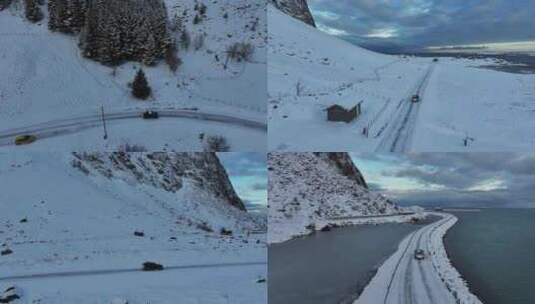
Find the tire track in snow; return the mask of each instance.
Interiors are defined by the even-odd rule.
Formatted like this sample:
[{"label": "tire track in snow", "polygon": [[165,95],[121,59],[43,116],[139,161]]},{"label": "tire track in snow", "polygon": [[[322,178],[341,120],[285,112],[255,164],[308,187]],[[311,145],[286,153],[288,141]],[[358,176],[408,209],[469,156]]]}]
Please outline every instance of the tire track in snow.
[{"label": "tire track in snow", "polygon": [[[29,134],[35,135],[40,139],[75,133],[85,129],[100,127],[102,123],[100,114],[69,119],[57,120],[39,124],[7,130],[0,132],[0,146],[8,146],[14,144],[14,139],[18,136]],[[165,110],[159,112],[161,118],[174,118],[189,119],[222,123],[234,125],[267,132],[267,124],[265,123],[238,117],[227,115],[208,113],[186,110]],[[134,111],[106,114],[106,121],[115,121],[131,119],[141,119],[141,113]]]},{"label": "tire track in snow", "polygon": [[431,63],[424,76],[420,82],[419,82],[411,95],[401,100],[400,104],[398,106],[396,117],[387,132],[379,143],[376,149],[376,152],[382,152],[386,151],[391,152],[406,152],[408,147],[407,146],[413,132],[420,104],[422,100],[416,103],[411,100],[413,95],[417,95],[421,97],[422,93],[425,89],[436,64],[437,63]]},{"label": "tire track in snow", "polygon": [[[428,283],[428,280],[427,275],[423,267],[422,262],[423,261],[419,261],[418,263],[418,267],[427,296],[430,302],[428,303],[436,303],[433,296],[431,289]],[[421,234],[419,240],[418,238],[417,247],[419,249],[421,249],[421,240],[424,233],[427,233],[428,237],[430,237],[430,231],[432,231],[432,229],[425,229],[428,230]],[[429,253],[429,250],[427,250],[427,253]]]},{"label": "tire track in snow", "polygon": [[387,304],[388,300],[396,274],[398,271],[400,265],[408,250],[410,244],[414,238],[415,234],[415,232],[413,232],[410,237],[408,243],[408,244],[405,248],[401,256],[396,264],[394,271],[389,281],[385,295],[384,302],[382,303]]},{"label": "tire track in snow", "polygon": [[[0,281],[28,280],[31,279],[45,279],[50,278],[71,277],[88,276],[101,275],[107,275],[136,272],[147,273],[140,268],[131,268],[127,269],[108,269],[98,270],[76,271],[55,272],[8,276],[9,277],[0,277]],[[227,263],[202,264],[196,265],[167,266],[161,271],[174,270],[205,269],[214,268],[214,269],[221,268],[252,266],[258,266],[267,265],[267,262],[257,261],[251,262]]]}]

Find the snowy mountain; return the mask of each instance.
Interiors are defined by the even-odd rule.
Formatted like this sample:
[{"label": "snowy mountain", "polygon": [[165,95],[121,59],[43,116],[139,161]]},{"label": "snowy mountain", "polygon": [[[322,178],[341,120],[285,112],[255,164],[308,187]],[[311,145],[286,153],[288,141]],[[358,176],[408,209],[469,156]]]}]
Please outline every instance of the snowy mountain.
[{"label": "snowy mountain", "polygon": [[397,215],[403,210],[381,195],[368,190],[363,176],[353,163],[347,153],[270,153],[268,159],[269,181],[268,191],[269,201],[269,227],[268,238],[270,242],[277,242],[284,241],[293,237],[309,233],[339,220],[370,216],[389,215]]},{"label": "snowy mountain", "polygon": [[273,5],[280,10],[287,14],[308,24],[315,27],[315,22],[313,17],[308,6],[307,0],[270,0]]},{"label": "snowy mountain", "polygon": [[[0,97],[2,104],[0,115],[0,134],[7,135],[23,130],[38,137],[36,144],[40,150],[53,150],[68,151],[93,149],[114,151],[124,143],[143,145],[148,150],[203,151],[203,143],[199,138],[201,134],[226,137],[231,150],[264,151],[266,135],[266,43],[267,37],[266,2],[259,0],[227,0],[215,1],[179,0],[151,1],[165,4],[163,13],[161,5],[140,5],[143,1],[125,0],[121,3],[139,3],[131,9],[140,13],[117,17],[126,20],[123,24],[115,19],[108,9],[87,11],[111,21],[98,26],[112,28],[106,37],[97,36],[92,28],[98,25],[92,23],[81,29],[63,30],[64,24],[57,25],[56,13],[49,17],[49,1],[37,1],[44,18],[36,23],[27,21],[22,1],[13,1],[10,6],[0,12],[0,70],[8,72],[0,73]],[[131,85],[139,68],[143,68],[152,93],[146,101],[133,98]],[[170,40],[174,41],[180,64],[174,73],[165,58],[158,59]],[[110,136],[103,142],[97,121],[87,122],[88,117],[97,118],[101,115],[101,106],[109,117],[108,125]],[[172,111],[170,115],[149,124],[141,119],[141,113],[148,109]],[[147,24],[147,28],[155,27],[154,32],[131,32],[129,25],[138,23]],[[234,123],[234,117],[263,124],[265,128],[251,128],[248,124]],[[231,118],[206,119],[202,113],[230,116]],[[13,144],[13,136],[1,141],[1,146]],[[190,115],[176,115],[176,111],[190,111]],[[120,6],[110,4],[110,9],[121,11]],[[132,113],[119,119],[113,116]],[[58,29],[54,31],[49,29],[51,23]],[[55,140],[49,137],[60,137],[67,140]],[[69,126],[65,127],[64,121],[69,119]],[[86,1],[61,0],[78,3]],[[103,47],[99,41],[108,41]],[[83,136],[65,136],[72,133]]]},{"label": "snowy mountain", "polygon": [[[95,299],[108,304],[117,295],[133,303],[144,303],[155,298],[153,292],[158,294],[159,303],[173,303],[179,295],[185,300],[197,300],[207,294],[206,284],[200,284],[199,279],[211,286],[210,294],[226,293],[225,273],[233,275],[237,283],[248,291],[234,296],[258,299],[263,297],[263,288],[254,281],[264,273],[263,266],[242,269],[242,275],[230,270],[218,276],[193,273],[185,280],[182,273],[173,271],[140,280],[141,272],[136,272],[145,261],[157,262],[167,267],[252,262],[262,263],[265,258],[265,243],[266,219],[259,215],[247,213],[241,201],[234,191],[225,171],[214,154],[179,153],[175,154],[153,153],[82,153],[68,154],[46,153],[20,153],[16,154],[0,154],[0,215],[0,251],[10,251],[0,257],[0,290],[14,285],[21,289],[27,302],[40,300],[47,303],[93,303]],[[59,282],[45,276],[40,279],[19,281],[13,277],[49,273],[67,273],[81,270],[81,275],[58,277]],[[105,271],[94,290],[83,289],[84,281],[95,272]],[[136,288],[136,281],[151,285],[150,291],[145,288]],[[69,282],[73,288],[65,289],[65,282]],[[192,287],[203,286],[203,292]],[[174,282],[173,289],[166,282]]]},{"label": "snowy mountain", "polygon": [[101,154],[75,153],[73,163],[84,172],[94,171],[108,178],[120,178],[127,181],[132,180],[138,183],[151,185],[175,193],[184,189],[186,183],[192,184],[197,188],[195,192],[208,192],[223,203],[233,206],[245,212],[245,206],[234,190],[224,169],[215,153],[110,153]]},{"label": "snowy mountain", "polygon": [[[488,66],[504,66],[508,63],[488,59],[437,58],[436,63],[432,58],[386,55],[367,50],[341,39],[344,33],[321,31],[283,13],[272,5],[268,5],[269,33],[268,56],[268,96],[269,150],[296,151],[420,152],[522,151],[533,150],[535,143],[528,130],[535,128],[535,75],[507,73],[489,69]],[[326,109],[334,105],[350,109],[361,103],[362,115],[348,123],[328,121]],[[412,103],[413,95],[419,95],[419,102]]]}]

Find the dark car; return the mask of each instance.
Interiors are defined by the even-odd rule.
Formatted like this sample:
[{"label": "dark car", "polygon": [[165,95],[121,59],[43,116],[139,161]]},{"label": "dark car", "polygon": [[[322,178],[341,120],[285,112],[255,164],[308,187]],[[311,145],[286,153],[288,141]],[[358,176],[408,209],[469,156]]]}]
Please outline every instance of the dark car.
[{"label": "dark car", "polygon": [[425,258],[425,254],[424,250],[420,249],[416,249],[414,253],[414,258],[417,260],[424,260]]},{"label": "dark car", "polygon": [[411,99],[412,102],[415,103],[416,103],[420,101],[420,96],[418,95],[413,95]]},{"label": "dark car", "polygon": [[158,119],[159,117],[159,116],[158,112],[152,111],[149,110],[149,111],[144,112],[142,116],[144,120],[145,119]]},{"label": "dark car", "polygon": [[144,263],[143,264],[142,270],[145,271],[160,271],[164,270],[164,266],[158,263],[148,261]]},{"label": "dark car", "polygon": [[440,60],[438,58],[434,58],[433,61],[433,62],[437,62]]},{"label": "dark car", "polygon": [[30,144],[36,141],[37,139],[37,137],[33,135],[20,135],[22,136],[17,136],[15,139],[15,144],[18,145],[23,145]]}]

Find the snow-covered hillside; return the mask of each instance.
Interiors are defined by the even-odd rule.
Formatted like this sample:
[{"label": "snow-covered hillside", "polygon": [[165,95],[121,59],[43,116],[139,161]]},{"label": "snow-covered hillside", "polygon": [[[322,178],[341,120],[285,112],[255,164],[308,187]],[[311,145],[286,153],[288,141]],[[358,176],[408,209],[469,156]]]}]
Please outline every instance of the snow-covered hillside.
[{"label": "snow-covered hillside", "polygon": [[[349,43],[333,35],[329,35],[284,14],[272,5],[268,5],[268,93],[269,149],[283,151],[380,151],[397,152],[420,151],[514,151],[535,149],[535,141],[530,131],[535,125],[535,75],[513,74],[480,68],[481,66],[495,64],[493,60],[470,60],[450,58],[441,58],[437,63],[430,58],[385,55],[369,51]],[[336,104],[349,108],[355,106],[362,101],[362,116],[350,123],[327,121],[326,107]],[[417,93],[421,101],[412,104],[412,97]],[[468,137],[476,140],[468,140],[468,146],[464,147],[464,139]],[[365,127],[368,131],[368,137],[363,134]]]},{"label": "snow-covered hillside", "polygon": [[[235,194],[223,168],[214,154],[122,154],[70,154],[31,153],[27,154],[0,154],[0,215],[0,228],[1,250],[10,252],[0,256],[0,290],[14,285],[21,290],[24,302],[63,303],[109,303],[115,298],[124,299],[130,303],[176,303],[177,298],[183,303],[226,303],[224,297],[236,298],[236,303],[264,303],[266,285],[255,281],[265,276],[266,251],[265,246],[266,220],[258,215],[246,213],[240,199]],[[148,274],[138,271],[145,261],[160,263],[167,269],[161,272]],[[232,287],[228,284],[226,275],[234,278]],[[89,280],[95,288],[86,288]]]},{"label": "snow-covered hillside", "polygon": [[272,243],[285,241],[294,237],[307,234],[330,225],[384,221],[408,220],[412,215],[402,215],[407,211],[399,207],[381,195],[368,190],[363,177],[353,163],[347,153],[270,153],[268,159],[269,181],[268,189],[269,209],[268,223],[269,222],[268,240]]},{"label": "snow-covered hillside", "polygon": [[[206,17],[194,25],[195,4],[204,2],[192,0],[185,1],[165,0],[170,20],[176,15],[181,16],[183,26],[191,37],[192,45],[188,50],[180,49],[178,55],[183,62],[174,75],[163,61],[153,67],[143,67],[153,94],[149,101],[140,101],[132,97],[129,86],[141,64],[133,62],[125,63],[115,68],[102,65],[83,57],[78,47],[79,36],[48,31],[47,25],[48,19],[46,5],[41,6],[46,18],[34,25],[27,21],[20,1],[16,1],[0,13],[0,131],[42,124],[59,120],[100,115],[102,105],[107,115],[129,111],[140,114],[147,109],[158,109],[175,110],[195,108],[197,112],[206,112],[224,114],[265,124],[266,108],[266,1],[234,0],[206,1]],[[203,150],[198,138],[201,133],[227,137],[232,143],[231,150],[263,151],[265,147],[260,140],[254,140],[257,146],[251,147],[246,138],[266,138],[266,131],[235,124],[229,124],[222,120],[215,121],[185,119],[181,117],[164,117],[159,121],[143,125],[139,115],[133,118],[111,121],[108,126],[111,134],[108,144],[96,135],[87,139],[108,150],[116,149],[120,141],[127,141],[131,144],[145,144],[149,150],[171,149],[179,151]],[[226,60],[227,48],[236,43],[249,43],[255,48],[250,60],[244,61]],[[47,145],[42,149],[73,150],[85,147],[84,143],[66,141],[60,145],[56,143]],[[75,120],[78,124],[66,126],[71,130],[82,129],[86,122]],[[163,135],[160,139],[148,138],[154,127]],[[193,45],[204,36],[204,43],[197,51]],[[176,131],[182,129],[195,130],[194,133]],[[181,34],[173,32],[174,38],[179,39]],[[124,125],[133,127],[128,130]]]}]

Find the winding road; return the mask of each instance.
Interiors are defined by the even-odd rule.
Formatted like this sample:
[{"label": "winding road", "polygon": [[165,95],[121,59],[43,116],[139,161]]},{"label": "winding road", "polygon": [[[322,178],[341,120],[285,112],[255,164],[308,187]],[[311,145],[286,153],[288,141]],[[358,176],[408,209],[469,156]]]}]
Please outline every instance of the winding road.
[{"label": "winding road", "polygon": [[[5,146],[14,145],[15,137],[30,134],[35,136],[40,139],[65,135],[79,132],[83,130],[102,126],[102,117],[98,114],[55,120],[23,127],[0,131],[0,146]],[[156,110],[159,114],[160,118],[189,119],[223,123],[257,130],[267,132],[267,123],[228,115],[209,113],[192,110],[180,109],[182,110]],[[123,111],[105,114],[106,122],[133,119],[142,120],[142,113],[139,111]]]},{"label": "winding road", "polygon": [[[440,277],[433,264],[432,256],[434,253],[431,244],[434,232],[440,227],[449,223],[455,218],[452,215],[442,214],[443,218],[430,224],[425,226],[418,230],[413,232],[402,241],[398,250],[381,268],[380,272],[376,278],[369,285],[355,304],[369,304],[373,303],[394,304],[455,304],[456,300]],[[416,260],[414,254],[416,249],[422,249],[425,253],[425,259],[421,260]]]},{"label": "winding road", "polygon": [[[422,97],[431,75],[436,65],[436,62],[431,63],[423,77],[417,84],[415,88],[410,93],[410,95],[400,100],[395,111],[395,117],[386,132],[376,149],[376,152],[393,152],[402,153],[408,150],[412,139],[412,135],[416,122],[420,104],[424,101]],[[418,95],[420,98],[419,102],[412,102],[412,96]]]}]

